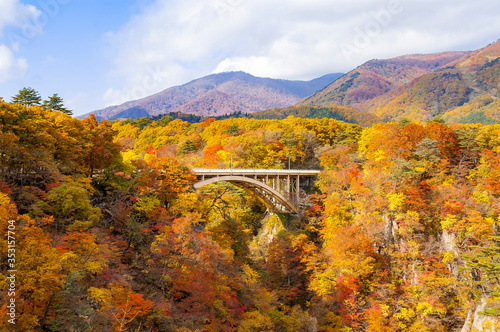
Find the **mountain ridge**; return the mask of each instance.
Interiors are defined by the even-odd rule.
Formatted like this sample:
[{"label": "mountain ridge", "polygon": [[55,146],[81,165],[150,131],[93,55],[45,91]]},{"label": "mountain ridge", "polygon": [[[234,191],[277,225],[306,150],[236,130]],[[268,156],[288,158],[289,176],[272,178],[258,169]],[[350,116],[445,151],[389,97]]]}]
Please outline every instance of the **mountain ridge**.
[{"label": "mountain ridge", "polygon": [[346,106],[375,115],[386,121],[397,121],[405,118],[416,121],[426,121],[438,116],[448,122],[467,123],[500,123],[500,112],[495,111],[500,105],[500,40],[474,51],[462,51],[406,55],[383,60],[371,60],[357,67],[323,89],[300,101],[300,105],[327,106]]},{"label": "mountain ridge", "polygon": [[250,113],[268,109],[293,106],[301,99],[324,87],[342,75],[341,73],[327,74],[309,81],[296,81],[256,77],[242,71],[214,74],[193,80],[182,85],[175,86],[141,99],[127,102],[123,104],[109,107],[91,112],[81,117],[93,114],[99,119],[133,118],[163,114],[171,112],[179,112],[203,115],[217,116],[237,112]]},{"label": "mountain ridge", "polygon": [[361,110],[367,111],[363,107],[362,103],[368,100],[391,91],[394,89],[409,83],[415,79],[431,72],[468,53],[469,52],[443,52],[435,54],[413,54],[400,56],[388,59],[375,59],[368,61],[349,72],[323,89],[304,99],[301,103],[322,106],[327,106],[331,103],[338,105],[350,105]]}]

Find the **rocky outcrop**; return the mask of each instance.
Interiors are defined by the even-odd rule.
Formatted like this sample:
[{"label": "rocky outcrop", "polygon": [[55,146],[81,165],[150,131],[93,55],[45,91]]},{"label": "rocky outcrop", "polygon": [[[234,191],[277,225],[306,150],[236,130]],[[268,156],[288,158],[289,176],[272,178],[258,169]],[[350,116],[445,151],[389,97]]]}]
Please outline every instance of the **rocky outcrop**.
[{"label": "rocky outcrop", "polygon": [[500,308],[500,301],[496,300],[491,300],[485,297],[481,298],[480,303],[474,311],[469,311],[466,321],[461,331],[462,332],[477,332],[481,331],[488,332],[500,332],[500,319],[499,315],[491,315],[496,311],[494,308]]}]

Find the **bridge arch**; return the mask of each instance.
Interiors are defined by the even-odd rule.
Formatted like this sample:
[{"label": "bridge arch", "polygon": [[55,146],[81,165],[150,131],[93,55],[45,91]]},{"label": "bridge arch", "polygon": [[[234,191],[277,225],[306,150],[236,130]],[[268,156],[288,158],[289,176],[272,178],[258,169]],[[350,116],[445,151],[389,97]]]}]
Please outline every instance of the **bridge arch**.
[{"label": "bridge arch", "polygon": [[197,189],[210,184],[223,181],[231,183],[243,189],[258,199],[270,210],[274,212],[285,213],[298,213],[298,209],[290,200],[286,198],[278,191],[266,184],[258,180],[243,176],[229,175],[231,176],[221,176],[209,178],[195,183],[194,186]]}]

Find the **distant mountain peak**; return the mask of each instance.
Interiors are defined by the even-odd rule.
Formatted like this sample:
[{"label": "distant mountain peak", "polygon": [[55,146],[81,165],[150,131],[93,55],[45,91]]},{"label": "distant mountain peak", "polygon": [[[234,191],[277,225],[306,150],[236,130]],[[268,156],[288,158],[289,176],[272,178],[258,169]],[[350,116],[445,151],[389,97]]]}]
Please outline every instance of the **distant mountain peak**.
[{"label": "distant mountain peak", "polygon": [[147,116],[153,116],[173,112],[179,112],[215,116],[237,112],[250,113],[273,108],[293,106],[301,99],[312,94],[318,90],[326,86],[343,74],[328,74],[309,81],[295,81],[256,77],[242,71],[230,71],[226,72],[216,73],[196,79],[182,85],[172,87],[148,97],[92,112],[98,119],[133,118]]}]

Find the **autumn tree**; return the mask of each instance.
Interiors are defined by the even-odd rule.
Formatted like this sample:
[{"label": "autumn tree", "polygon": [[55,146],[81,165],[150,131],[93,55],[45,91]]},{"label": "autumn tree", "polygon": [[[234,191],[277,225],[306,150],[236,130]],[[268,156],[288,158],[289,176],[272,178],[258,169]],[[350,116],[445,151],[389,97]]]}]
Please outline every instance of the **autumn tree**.
[{"label": "autumn tree", "polygon": [[[101,288],[91,287],[89,290],[89,295],[98,306],[101,313],[106,316],[108,322],[110,322],[114,330],[120,332],[127,331],[130,325],[144,317],[151,309],[153,304],[150,300],[144,299],[142,294],[134,292],[129,285],[115,282],[111,284],[109,288]],[[105,328],[105,326],[101,326],[100,328]]]},{"label": "autumn tree", "polygon": [[149,163],[145,163],[143,169],[138,177],[138,181],[140,186],[142,195],[153,195],[157,198],[164,204],[168,203],[177,195],[184,192],[187,192],[196,179],[194,174],[185,166],[180,164],[176,159],[169,157],[155,158],[153,157]]},{"label": "autumn tree", "polygon": [[46,200],[38,202],[34,213],[43,214],[47,214],[53,216],[55,221],[53,225],[55,232],[59,232],[69,226],[72,230],[86,230],[99,220],[101,213],[100,209],[92,207],[89,198],[89,193],[85,188],[77,185],[63,184],[49,192]]},{"label": "autumn tree", "polygon": [[165,294],[174,306],[170,309],[182,327],[192,325],[209,331],[234,330],[239,318],[241,305],[237,299],[238,281],[233,268],[230,255],[210,239],[203,231],[196,229],[195,225],[200,221],[196,215],[187,215],[175,220],[171,226],[164,227],[151,246],[157,260],[158,267],[163,266],[161,279]]},{"label": "autumn tree", "polygon": [[19,325],[26,330],[30,330],[40,327],[45,328],[47,323],[50,318],[54,317],[54,305],[58,291],[62,289],[66,275],[64,274],[61,262],[61,257],[55,248],[53,248],[51,238],[40,228],[35,226],[32,220],[28,220],[29,225],[22,230],[22,237],[19,242],[19,250],[18,255],[19,263],[17,266],[19,271],[16,275],[18,288],[17,307],[20,313],[19,320]]},{"label": "autumn tree", "polygon": [[101,170],[112,165],[112,164],[119,159],[120,146],[113,141],[114,131],[109,123],[105,120],[98,123],[94,115],[92,115],[83,121],[84,125],[89,129],[91,137],[91,148],[84,160],[88,168],[88,176],[92,177],[96,170]]}]

